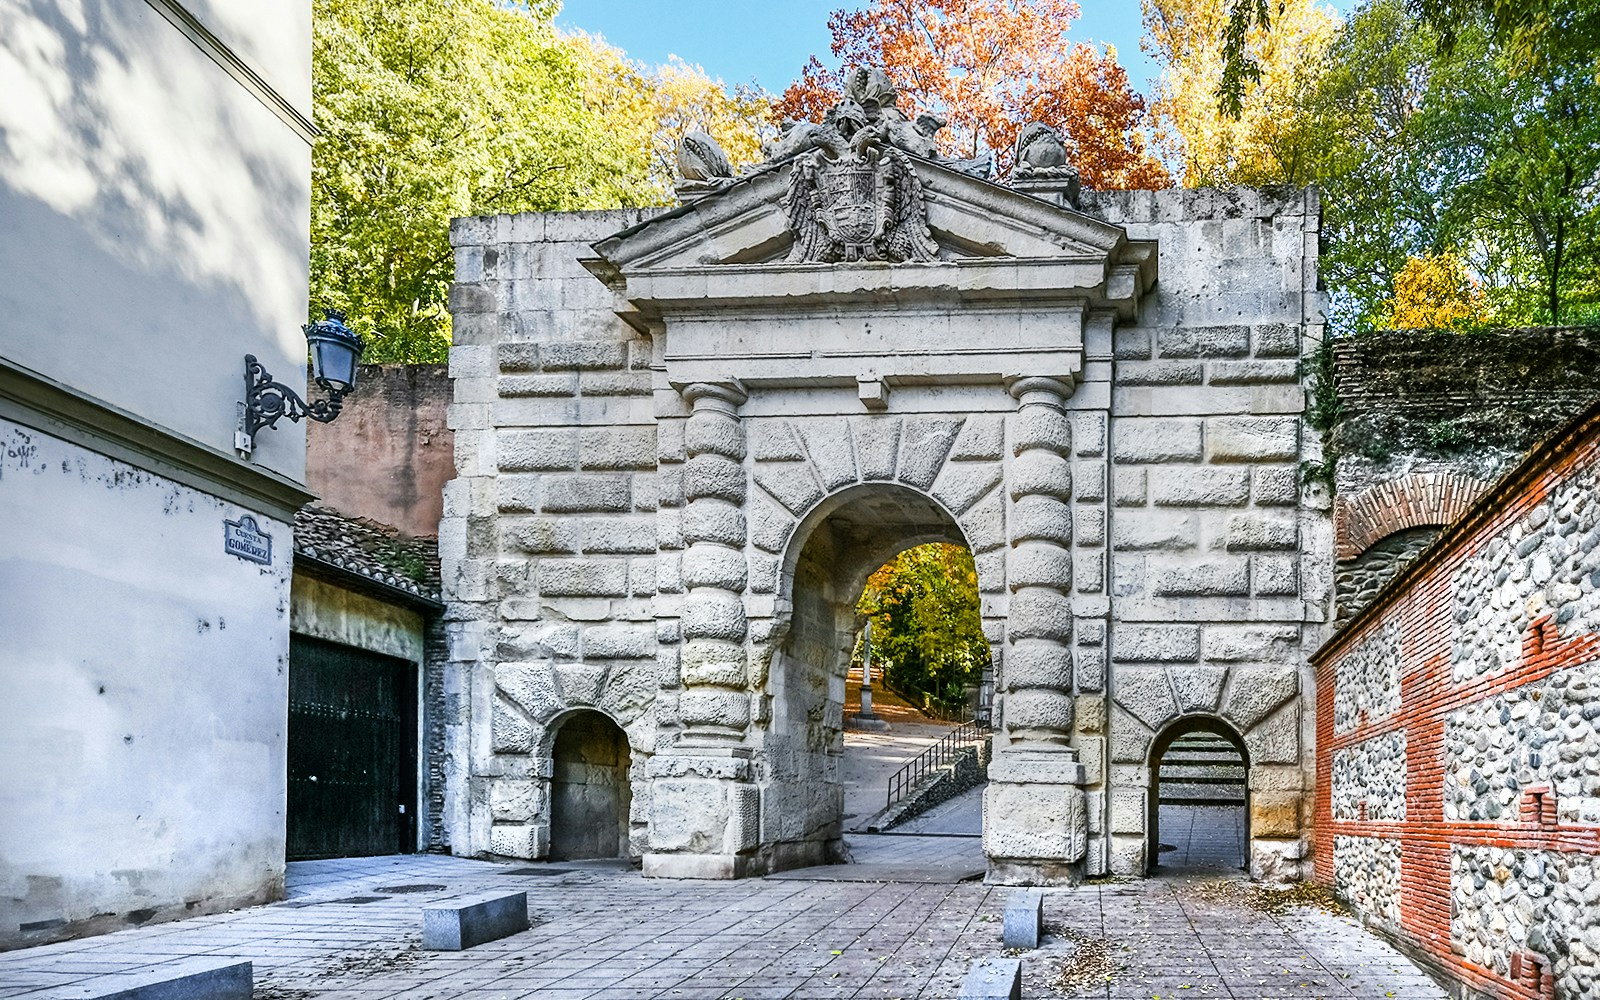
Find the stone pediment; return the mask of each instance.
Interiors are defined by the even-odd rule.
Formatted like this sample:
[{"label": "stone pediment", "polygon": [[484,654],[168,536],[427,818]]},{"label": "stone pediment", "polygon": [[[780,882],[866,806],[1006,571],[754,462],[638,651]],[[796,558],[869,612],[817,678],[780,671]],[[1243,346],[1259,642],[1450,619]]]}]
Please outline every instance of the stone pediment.
[{"label": "stone pediment", "polygon": [[[1130,240],[1124,230],[1081,213],[925,159],[905,156],[921,185],[927,230],[937,247],[935,259],[894,264],[882,261],[822,263],[814,295],[832,298],[947,288],[962,298],[1023,293],[1076,291],[1129,316],[1138,299],[1156,280],[1156,248],[1154,243]],[[694,298],[762,298],[757,287],[776,275],[817,268],[816,263],[790,262],[796,238],[787,199],[802,157],[766,165],[719,190],[593,245],[598,257],[589,268],[642,305],[641,314],[651,316],[650,301],[665,305],[688,290]],[[776,281],[775,297],[794,301],[793,281]]]},{"label": "stone pediment", "polygon": [[[856,169],[853,176],[815,176],[833,168],[819,153],[807,153],[760,167],[680,207],[592,245],[597,255],[584,264],[618,294],[617,314],[641,331],[665,335],[661,353],[672,385],[734,377],[752,385],[842,385],[875,378],[891,384],[1001,382],[1021,372],[1076,379],[1081,373],[1085,329],[1103,331],[1136,317],[1141,300],[1157,279],[1156,244],[1130,239],[1124,230],[1067,207],[962,172],[944,164],[896,152]],[[818,203],[844,189],[845,204]]]}]

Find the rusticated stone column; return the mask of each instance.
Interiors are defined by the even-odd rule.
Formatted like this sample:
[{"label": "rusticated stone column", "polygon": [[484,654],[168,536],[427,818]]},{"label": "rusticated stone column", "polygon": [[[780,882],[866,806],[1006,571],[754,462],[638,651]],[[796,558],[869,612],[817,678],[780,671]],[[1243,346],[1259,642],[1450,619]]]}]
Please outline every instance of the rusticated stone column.
[{"label": "rusticated stone column", "polygon": [[1012,459],[1007,469],[1008,489],[1012,501],[1007,576],[1011,594],[1001,677],[1000,713],[1003,727],[985,795],[984,844],[990,862],[989,881],[1005,884],[1060,884],[1078,881],[1088,838],[1083,768],[1069,742],[1073,725],[1072,599],[1071,424],[1062,406],[1074,387],[1070,379],[1025,376],[1008,387],[1020,404],[1011,426]]},{"label": "rusticated stone column", "polygon": [[692,408],[685,427],[685,444],[682,581],[685,591],[680,617],[681,651],[675,721],[681,726],[674,741],[651,760],[650,852],[644,856],[644,875],[656,877],[735,878],[747,874],[759,834],[759,791],[751,782],[751,752],[743,743],[750,721],[747,619],[743,595],[748,577],[745,558],[746,438],[737,408],[748,398],[741,384],[729,382],[691,384],[680,391]]},{"label": "rusticated stone column", "polygon": [[748,628],[743,596],[747,578],[745,556],[746,528],[743,507],[746,498],[745,433],[736,408],[748,397],[737,383],[694,383],[682,391],[693,408],[684,432],[686,445],[683,580],[686,593],[681,614],[682,653],[679,716],[684,728],[679,741],[685,745],[726,744],[741,741],[750,719],[746,641]]}]

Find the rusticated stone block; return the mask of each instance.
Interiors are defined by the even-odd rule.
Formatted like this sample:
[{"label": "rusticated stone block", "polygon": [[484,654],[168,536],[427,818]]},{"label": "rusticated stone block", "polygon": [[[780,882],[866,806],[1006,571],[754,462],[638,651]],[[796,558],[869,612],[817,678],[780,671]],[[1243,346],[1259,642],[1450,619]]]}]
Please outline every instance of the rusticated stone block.
[{"label": "rusticated stone block", "polygon": [[1114,653],[1119,662],[1182,662],[1197,660],[1199,653],[1199,627],[1191,625],[1145,625],[1123,624],[1117,626],[1114,632]]},{"label": "rusticated stone block", "polygon": [[632,479],[626,475],[604,474],[560,474],[539,477],[541,494],[540,509],[547,512],[624,512],[632,509]]},{"label": "rusticated stone block", "polygon": [[960,1000],[1021,1000],[1022,973],[1020,960],[1004,958],[985,958],[976,960],[964,979],[961,987]]},{"label": "rusticated stone block", "polygon": [[1298,674],[1293,663],[1277,666],[1248,666],[1235,669],[1223,713],[1242,730],[1250,729],[1299,692]]},{"label": "rusticated stone block", "polygon": [[866,481],[890,479],[894,477],[901,430],[901,418],[886,416],[858,416],[851,418],[849,425],[861,478]]},{"label": "rusticated stone block", "polygon": [[1127,418],[1118,422],[1113,440],[1113,456],[1118,462],[1153,463],[1173,461],[1199,461],[1202,456],[1202,421],[1197,418]]},{"label": "rusticated stone block", "polygon": [[933,416],[907,418],[901,439],[898,478],[909,485],[924,489],[930,486],[949,452],[962,423],[960,418]]},{"label": "rusticated stone block", "polygon": [[842,418],[825,420],[810,420],[798,425],[802,440],[825,489],[832,490],[857,481],[858,477],[848,426]]},{"label": "rusticated stone block", "polygon": [[1003,451],[1004,421],[999,414],[975,414],[967,418],[950,456],[951,461],[978,460],[995,460],[1001,458]]},{"label": "rusticated stone block", "polygon": [[1260,506],[1293,506],[1298,503],[1300,490],[1300,470],[1294,466],[1284,467],[1256,467],[1252,473],[1252,494],[1254,503]]},{"label": "rusticated stone block", "polygon": [[1153,730],[1157,730],[1169,719],[1177,714],[1177,707],[1165,669],[1158,667],[1131,667],[1123,666],[1115,672],[1113,691],[1117,702]]},{"label": "rusticated stone block", "polygon": [[1151,499],[1158,506],[1235,506],[1244,504],[1249,498],[1250,470],[1246,468],[1217,468],[1207,467],[1187,468],[1174,467],[1162,469],[1160,475],[1153,477],[1150,486]]},{"label": "rusticated stone block", "polygon": [[627,364],[627,343],[619,341],[572,341],[568,342],[547,342],[539,345],[539,354],[542,369],[546,371],[590,369],[621,369]]},{"label": "rusticated stone block", "polygon": [[539,593],[544,596],[625,596],[627,592],[627,566],[623,560],[545,559],[538,563],[536,577]]},{"label": "rusticated stone block", "polygon": [[1217,417],[1207,421],[1206,429],[1207,459],[1213,462],[1293,461],[1299,457],[1299,420],[1295,417]]},{"label": "rusticated stone block", "polygon": [[1006,901],[1003,912],[1002,942],[1005,948],[1030,949],[1038,948],[1043,930],[1043,893],[1038,890],[1026,890],[1012,894]]},{"label": "rusticated stone block", "polygon": [[1249,328],[1242,326],[1228,325],[1167,328],[1157,331],[1157,349],[1163,358],[1196,358],[1243,357],[1249,354]]}]

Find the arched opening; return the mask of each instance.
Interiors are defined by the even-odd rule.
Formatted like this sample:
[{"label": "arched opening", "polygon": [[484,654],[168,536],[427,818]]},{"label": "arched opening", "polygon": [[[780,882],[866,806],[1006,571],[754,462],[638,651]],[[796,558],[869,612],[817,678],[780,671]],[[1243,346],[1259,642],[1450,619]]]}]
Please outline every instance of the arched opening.
[{"label": "arched opening", "polygon": [[[847,679],[865,619],[857,605],[871,575],[902,553],[934,542],[967,548],[955,519],[933,500],[907,487],[886,483],[852,487],[827,499],[802,522],[791,541],[785,561],[783,591],[792,608],[788,633],[774,655],[768,678],[771,718],[765,737],[772,779],[763,796],[763,825],[780,835],[772,867],[785,868],[862,858],[858,847],[847,851],[843,839],[883,809],[891,776],[905,760],[917,755],[953,725],[942,722],[897,740],[893,722],[888,733],[853,733],[847,750],[845,716],[857,712],[860,703],[846,704]],[[864,736],[871,762],[855,758],[857,736]],[[953,700],[948,685],[939,692],[945,703]],[[976,580],[967,579],[976,605]],[[877,691],[884,691],[881,671],[876,679]]]},{"label": "arched opening", "polygon": [[562,860],[624,857],[628,856],[631,789],[629,778],[631,755],[626,735],[616,723],[599,711],[585,710],[574,713],[560,724],[555,737],[552,756],[550,858]]},{"label": "arched opening", "polygon": [[1148,805],[1149,867],[1154,870],[1240,869],[1248,863],[1249,829],[1248,753],[1242,739],[1226,723],[1212,717],[1192,717],[1175,721],[1152,743]]}]

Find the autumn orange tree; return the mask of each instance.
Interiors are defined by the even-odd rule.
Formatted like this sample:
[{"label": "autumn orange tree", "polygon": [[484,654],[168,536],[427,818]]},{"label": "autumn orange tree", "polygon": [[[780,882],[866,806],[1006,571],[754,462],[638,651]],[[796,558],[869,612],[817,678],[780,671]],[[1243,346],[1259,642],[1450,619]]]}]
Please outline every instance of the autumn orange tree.
[{"label": "autumn orange tree", "polygon": [[1113,47],[1068,41],[1067,30],[1080,11],[1071,0],[871,0],[860,10],[836,10],[828,20],[832,53],[843,65],[831,71],[815,55],[773,107],[780,118],[819,120],[842,94],[842,69],[851,66],[877,66],[900,88],[900,108],[911,117],[924,112],[944,117],[948,125],[939,138],[944,153],[966,157],[994,149],[1002,173],[1008,172],[1016,134],[1024,124],[1038,119],[1056,128],[1068,145],[1069,159],[1089,186],[1103,189],[1168,187],[1167,171],[1145,149],[1145,102],[1132,88]]}]

